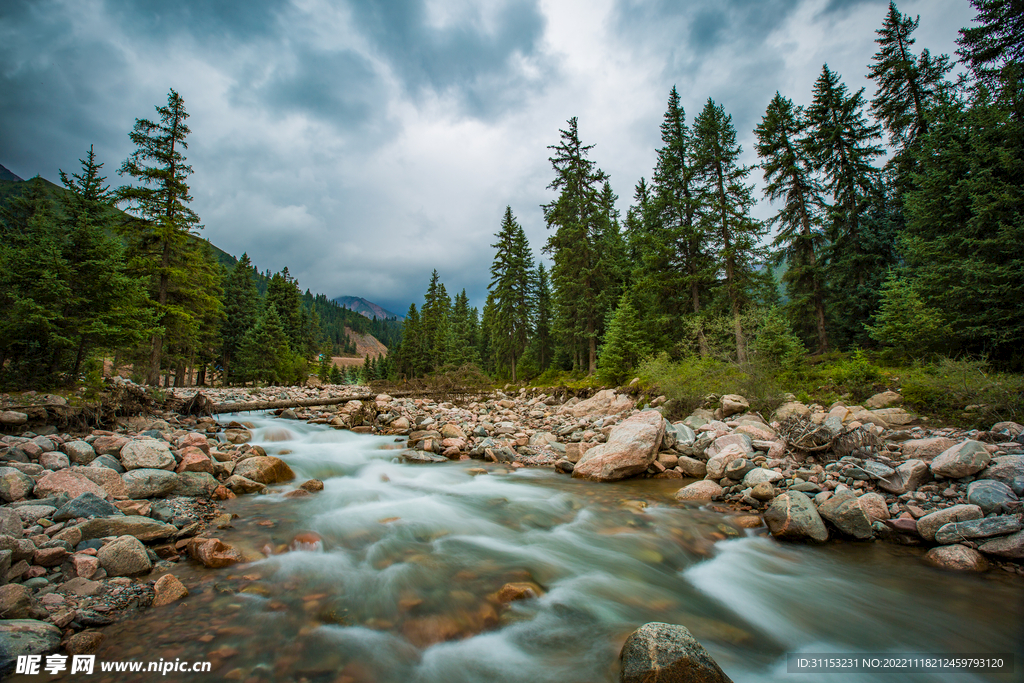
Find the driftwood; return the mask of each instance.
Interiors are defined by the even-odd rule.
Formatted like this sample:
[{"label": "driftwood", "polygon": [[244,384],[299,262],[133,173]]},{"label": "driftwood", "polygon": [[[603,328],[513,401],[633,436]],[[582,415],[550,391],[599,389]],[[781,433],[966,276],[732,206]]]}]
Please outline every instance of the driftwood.
[{"label": "driftwood", "polygon": [[[215,404],[207,400],[202,414],[217,414],[237,412],[263,411],[280,409],[336,405],[354,400],[373,401],[380,392],[374,393],[357,394],[326,398],[259,401]],[[427,391],[404,391],[387,394],[395,398],[430,395],[432,392]],[[195,401],[194,397],[189,402]]]}]

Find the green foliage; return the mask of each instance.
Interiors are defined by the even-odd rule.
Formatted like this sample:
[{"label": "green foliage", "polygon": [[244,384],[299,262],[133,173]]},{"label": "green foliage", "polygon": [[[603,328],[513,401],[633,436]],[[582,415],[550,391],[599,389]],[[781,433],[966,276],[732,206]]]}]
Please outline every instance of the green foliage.
[{"label": "green foliage", "polygon": [[915,411],[936,417],[941,421],[969,427],[986,429],[998,421],[1024,421],[1024,375],[994,372],[984,360],[940,358],[936,363],[917,364],[903,372],[901,392],[907,405]]},{"label": "green foliage", "polygon": [[627,377],[633,369],[650,350],[640,336],[640,321],[628,292],[623,294],[608,326],[608,330],[601,348],[598,373],[601,380],[612,385],[616,385],[627,381]]},{"label": "green foliage", "polygon": [[532,277],[533,261],[528,242],[522,227],[516,222],[510,207],[506,207],[501,227],[495,235],[497,242],[491,245],[496,251],[490,270],[491,280],[488,286],[493,311],[489,330],[493,349],[499,362],[497,370],[510,369],[513,382],[517,381],[516,363],[526,348],[528,336],[531,331],[532,297]]},{"label": "green foliage", "polygon": [[786,317],[775,307],[767,312],[757,329],[751,345],[751,357],[754,363],[782,369],[793,370],[802,364],[806,351],[802,342],[794,333]]},{"label": "green foliage", "polygon": [[280,383],[285,384],[295,381],[296,375],[302,370],[296,356],[289,346],[288,338],[275,306],[267,299],[254,327],[243,338],[237,361],[237,375],[244,381],[274,384]]},{"label": "green foliage", "polygon": [[925,304],[910,281],[902,277],[890,276],[883,288],[881,304],[873,326],[868,326],[870,337],[885,347],[889,356],[896,359],[920,359],[941,348],[949,333],[940,311]]}]

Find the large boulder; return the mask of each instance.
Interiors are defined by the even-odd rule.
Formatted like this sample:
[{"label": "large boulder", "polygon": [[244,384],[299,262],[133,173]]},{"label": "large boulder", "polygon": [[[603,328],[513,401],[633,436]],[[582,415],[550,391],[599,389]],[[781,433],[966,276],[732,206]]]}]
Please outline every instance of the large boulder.
[{"label": "large boulder", "polygon": [[15,411],[0,411],[0,425],[11,426],[18,426],[26,424],[28,420],[28,414]]},{"label": "large boulder", "polygon": [[745,397],[735,394],[721,396],[721,408],[724,417],[728,417],[745,411],[749,409],[749,403]]},{"label": "large boulder", "polygon": [[979,506],[986,515],[995,512],[1010,512],[1019,507],[1019,499],[1008,485],[1000,481],[984,479],[979,479],[968,484],[967,495],[967,502]]},{"label": "large boulder", "polygon": [[831,523],[836,529],[849,536],[863,540],[870,539],[873,535],[871,522],[864,508],[860,505],[857,496],[851,493],[846,493],[834,495],[817,508],[819,515]]},{"label": "large boulder", "polygon": [[11,619],[0,621],[0,676],[6,676],[14,673],[18,657],[31,655],[44,656],[55,653],[59,648],[61,640],[61,630],[52,624],[33,619]]},{"label": "large boulder", "polygon": [[75,498],[85,493],[92,493],[100,497],[106,497],[106,492],[98,485],[90,479],[82,474],[71,470],[62,470],[42,476],[35,484],[34,493],[38,498],[44,498],[61,494],[66,494],[71,498]]},{"label": "large boulder", "polygon": [[984,543],[979,546],[979,550],[987,554],[1007,559],[1020,560],[1024,559],[1024,530],[1014,534],[993,539]]},{"label": "large boulder", "polygon": [[149,572],[152,566],[145,547],[137,538],[131,535],[122,535],[100,548],[97,554],[101,567],[105,570],[108,576],[132,576]]},{"label": "large boulder", "polygon": [[12,502],[26,498],[33,490],[35,482],[31,477],[16,468],[10,467],[0,467],[0,500],[7,502]]},{"label": "large boulder", "polygon": [[134,515],[122,515],[100,518],[95,518],[82,523],[78,528],[82,531],[82,541],[111,536],[131,536],[145,542],[158,540],[174,536],[178,530],[174,525],[161,522],[151,518]]},{"label": "large boulder", "polygon": [[87,465],[98,456],[92,445],[82,440],[76,440],[62,444],[60,450],[69,457],[70,464]]},{"label": "large boulder", "polygon": [[934,541],[936,532],[942,527],[950,523],[984,518],[983,510],[976,505],[960,504],[936,511],[917,519],[917,530],[921,537],[928,541]]},{"label": "large boulder", "polygon": [[731,679],[724,673],[706,650],[684,626],[654,622],[643,625],[627,638],[620,653],[620,683],[731,683]]},{"label": "large boulder", "polygon": [[120,476],[127,490],[128,498],[135,499],[157,497],[170,495],[176,487],[179,475],[167,470],[145,468],[131,470]]},{"label": "large boulder", "polygon": [[951,447],[934,458],[930,465],[930,469],[935,476],[957,479],[975,474],[983,469],[989,464],[991,457],[983,444],[973,440],[968,440]]},{"label": "large boulder", "polygon": [[752,440],[748,435],[735,433],[719,437],[704,451],[709,459],[720,453],[731,446],[735,446],[745,453],[749,453],[753,452]]},{"label": "large boulder", "polygon": [[764,518],[773,536],[788,540],[807,540],[822,542],[828,539],[828,532],[811,499],[800,491],[787,491],[773,499],[764,513]]},{"label": "large boulder", "polygon": [[238,461],[232,474],[260,483],[268,485],[286,482],[295,478],[295,474],[287,464],[279,458],[272,456],[255,456]]},{"label": "large boulder", "polygon": [[1020,531],[1022,527],[1021,523],[1014,515],[999,515],[973,520],[949,523],[941,527],[936,531],[935,538],[936,542],[942,544],[956,543],[967,540],[1007,535]]},{"label": "large boulder", "polygon": [[627,395],[617,394],[614,390],[606,389],[599,392],[592,397],[575,404],[563,406],[558,412],[563,413],[568,413],[576,417],[611,415],[620,414],[633,408],[633,402]]},{"label": "large boulder", "polygon": [[116,500],[123,500],[129,498],[128,490],[120,474],[111,468],[100,466],[92,466],[96,463],[95,459],[90,466],[83,466],[77,465],[71,467],[71,472],[87,478],[101,488],[109,498]]},{"label": "large boulder", "polygon": [[177,475],[177,479],[175,487],[171,493],[176,496],[193,497],[209,497],[218,486],[219,482],[210,474],[206,472],[184,472]]},{"label": "large boulder", "polygon": [[131,441],[120,450],[120,459],[123,465],[127,470],[144,469],[158,469],[169,470],[175,467],[176,461],[168,443],[159,439],[144,438]]},{"label": "large boulder", "polygon": [[905,459],[918,459],[929,462],[943,452],[956,445],[958,442],[952,439],[944,437],[928,437],[930,438],[912,439],[904,442],[901,447],[901,451]]},{"label": "large boulder", "polygon": [[644,411],[632,416],[611,429],[608,441],[587,451],[575,466],[572,477],[596,481],[613,481],[636,475],[645,471],[655,460],[664,434],[664,420],[660,412],[653,411]]},{"label": "large boulder", "polygon": [[1003,482],[1004,483],[1010,485],[1014,479],[1024,477],[1024,455],[1006,455],[1004,456],[997,456],[992,459],[988,467],[979,474],[979,479],[989,479]]}]

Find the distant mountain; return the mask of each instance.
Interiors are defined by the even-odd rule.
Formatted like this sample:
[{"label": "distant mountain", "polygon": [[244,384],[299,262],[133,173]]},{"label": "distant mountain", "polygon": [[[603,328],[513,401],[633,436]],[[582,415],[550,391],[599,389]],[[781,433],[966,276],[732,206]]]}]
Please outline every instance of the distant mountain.
[{"label": "distant mountain", "polygon": [[0,164],[0,180],[13,181],[22,181],[22,179]]},{"label": "distant mountain", "polygon": [[381,320],[389,318],[393,318],[399,321],[404,321],[404,317],[391,312],[374,303],[363,298],[350,296],[341,296],[332,300],[341,306],[361,314],[366,317],[371,319],[375,317]]}]

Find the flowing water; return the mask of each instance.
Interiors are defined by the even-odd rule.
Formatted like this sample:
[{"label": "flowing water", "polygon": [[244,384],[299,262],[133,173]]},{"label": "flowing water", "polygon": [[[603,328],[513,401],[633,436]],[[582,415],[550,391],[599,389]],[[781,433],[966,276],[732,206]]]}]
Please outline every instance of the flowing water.
[{"label": "flowing water", "polygon": [[[1016,674],[914,674],[910,681],[1024,681],[1024,582],[999,570],[980,576],[953,575],[927,567],[919,560],[923,551],[877,543],[845,543],[816,547],[776,543],[760,529],[744,530],[737,517],[675,503],[671,496],[680,482],[647,479],[608,485],[580,482],[546,469],[512,470],[471,460],[437,465],[401,464],[394,438],[362,435],[263,416],[226,416],[255,424],[253,441],[290,463],[300,480],[322,478],[325,490],[305,498],[285,498],[290,485],[271,495],[241,497],[226,506],[241,517],[218,535],[257,561],[227,569],[209,571],[187,562],[173,570],[192,591],[180,604],[150,610],[108,628],[96,660],[210,661],[214,671],[195,680],[484,683],[507,681],[567,683],[618,681],[618,652],[626,636],[644,622],[661,621],[686,625],[734,681],[896,681],[899,674],[786,674],[786,652],[872,652],[1015,653]],[[535,583],[540,596],[502,604],[496,594],[507,583]],[[282,553],[297,535],[312,532],[322,537],[322,545]],[[99,674],[87,680],[151,681],[155,674]],[[190,674],[169,673],[167,679],[186,679]]]}]

